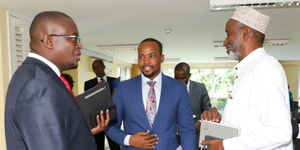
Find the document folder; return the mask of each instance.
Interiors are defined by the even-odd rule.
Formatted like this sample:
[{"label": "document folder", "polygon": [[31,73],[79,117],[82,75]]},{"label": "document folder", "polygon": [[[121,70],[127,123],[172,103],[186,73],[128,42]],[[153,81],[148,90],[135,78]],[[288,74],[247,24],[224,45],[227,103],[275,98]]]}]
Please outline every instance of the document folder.
[{"label": "document folder", "polygon": [[97,126],[96,116],[99,115],[100,111],[103,110],[105,116],[105,109],[109,109],[110,116],[110,120],[112,121],[117,119],[117,116],[116,107],[112,100],[111,96],[110,89],[108,82],[103,82],[88,90],[84,92],[84,93],[77,96],[77,101],[78,105],[86,120],[90,128]]},{"label": "document folder", "polygon": [[[219,123],[212,122],[203,120],[201,120],[201,125],[200,132],[199,143],[201,143],[202,141],[216,139],[223,140],[225,139],[239,136],[240,132],[240,130],[239,129],[232,126],[227,125]],[[203,149],[210,149],[208,147],[200,144],[199,145],[199,147]]]}]

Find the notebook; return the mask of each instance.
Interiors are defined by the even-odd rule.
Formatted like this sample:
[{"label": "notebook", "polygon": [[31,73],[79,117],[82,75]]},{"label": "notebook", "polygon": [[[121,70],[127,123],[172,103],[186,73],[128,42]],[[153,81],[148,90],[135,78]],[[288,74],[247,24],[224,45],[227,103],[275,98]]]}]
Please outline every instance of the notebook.
[{"label": "notebook", "polygon": [[103,82],[88,90],[84,92],[84,93],[77,96],[77,103],[87,122],[89,127],[92,128],[96,126],[97,125],[96,116],[99,115],[100,111],[103,110],[104,114],[106,109],[109,109],[110,116],[110,120],[113,121],[117,119],[117,116],[116,107],[112,100],[111,95],[110,88],[108,82]]},{"label": "notebook", "polygon": [[208,147],[200,144],[202,141],[216,139],[224,140],[225,139],[239,136],[240,132],[240,129],[235,127],[219,123],[212,122],[210,121],[200,120],[201,124],[199,142],[199,147],[202,148],[209,149]]}]

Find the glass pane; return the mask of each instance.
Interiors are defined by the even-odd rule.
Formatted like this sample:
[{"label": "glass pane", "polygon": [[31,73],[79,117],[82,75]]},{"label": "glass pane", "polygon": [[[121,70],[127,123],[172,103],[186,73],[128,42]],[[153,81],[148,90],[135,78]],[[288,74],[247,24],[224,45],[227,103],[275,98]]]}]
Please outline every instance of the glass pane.
[{"label": "glass pane", "polygon": [[227,99],[228,98],[219,98],[217,99],[216,97],[215,99],[211,99],[211,101],[212,107],[216,107],[220,113],[223,113],[225,105],[226,105]]},{"label": "glass pane", "polygon": [[168,69],[164,69],[161,71],[165,74],[163,75],[171,76],[169,77],[174,78],[174,68],[166,68]]},{"label": "glass pane", "polygon": [[232,90],[235,77],[236,76],[234,70],[231,68],[216,68],[215,71],[214,77],[214,81],[215,87],[214,94],[213,94],[215,98],[226,97],[227,99],[228,95],[229,94],[230,94]]},{"label": "glass pane", "polygon": [[202,83],[204,83],[209,94],[211,97],[212,92],[212,88],[213,74],[213,69],[211,68],[194,68],[190,70],[191,74],[191,80],[196,81]]}]

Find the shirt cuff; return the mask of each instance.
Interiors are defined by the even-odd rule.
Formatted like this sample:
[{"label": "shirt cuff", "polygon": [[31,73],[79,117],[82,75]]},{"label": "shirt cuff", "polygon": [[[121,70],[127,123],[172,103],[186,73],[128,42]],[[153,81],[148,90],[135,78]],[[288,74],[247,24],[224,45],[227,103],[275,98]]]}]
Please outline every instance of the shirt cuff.
[{"label": "shirt cuff", "polygon": [[129,140],[131,136],[132,135],[127,135],[124,140],[124,145],[129,146],[130,146],[129,141]]},{"label": "shirt cuff", "polygon": [[300,139],[300,124],[298,124],[299,132],[297,136],[297,139]]}]

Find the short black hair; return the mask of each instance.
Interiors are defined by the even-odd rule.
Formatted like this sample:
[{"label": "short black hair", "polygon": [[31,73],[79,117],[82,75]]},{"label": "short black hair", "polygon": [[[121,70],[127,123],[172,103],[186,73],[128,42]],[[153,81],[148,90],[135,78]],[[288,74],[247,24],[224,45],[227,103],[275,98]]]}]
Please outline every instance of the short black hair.
[{"label": "short black hair", "polygon": [[178,63],[175,67],[175,71],[178,70],[182,70],[188,72],[186,73],[190,73],[190,67],[187,63],[183,62]]},{"label": "short black hair", "polygon": [[162,54],[163,48],[162,43],[159,41],[153,38],[148,38],[144,39],[143,41],[141,41],[139,45],[145,42],[153,42],[157,43],[157,44],[159,48],[160,54]]},{"label": "short black hair", "polygon": [[45,21],[49,20],[56,21],[58,18],[63,17],[67,18],[73,21],[71,17],[66,14],[62,12],[56,11],[46,11],[42,12],[36,15],[33,20],[30,27],[29,34],[30,32],[30,37],[33,38],[32,35],[44,22]]}]

